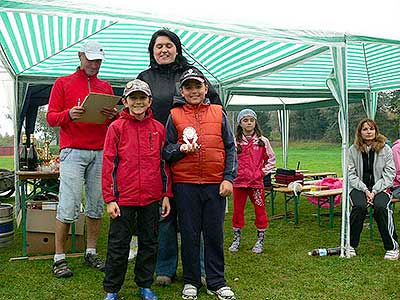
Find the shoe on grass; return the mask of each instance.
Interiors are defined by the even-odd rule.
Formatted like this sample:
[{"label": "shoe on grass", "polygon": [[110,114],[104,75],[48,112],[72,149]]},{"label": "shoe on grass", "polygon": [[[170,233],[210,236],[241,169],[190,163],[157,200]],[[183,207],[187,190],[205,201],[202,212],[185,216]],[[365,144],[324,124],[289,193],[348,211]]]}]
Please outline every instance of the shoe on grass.
[{"label": "shoe on grass", "polygon": [[86,265],[102,272],[106,271],[105,270],[105,265],[104,263],[97,254],[93,254],[89,253],[85,255],[84,260],[84,261]]},{"label": "shoe on grass", "polygon": [[64,259],[60,259],[62,260],[59,260],[53,264],[53,273],[55,277],[60,278],[67,278],[73,276],[73,273],[69,267],[66,260]]},{"label": "shoe on grass", "polygon": [[233,231],[233,240],[231,245],[228,250],[231,252],[237,252],[239,250],[241,238],[241,229],[239,228],[234,228]]},{"label": "shoe on grass", "polygon": [[355,248],[354,248],[350,246],[349,249],[349,256],[352,257],[358,256],[357,255]]},{"label": "shoe on grass", "polygon": [[161,275],[159,276],[157,276],[155,282],[158,285],[162,286],[166,286],[171,285],[172,281],[172,278],[167,276]]},{"label": "shoe on grass", "polygon": [[182,292],[182,299],[185,300],[197,300],[197,288],[194,286],[190,284],[185,284],[183,289]]},{"label": "shoe on grass", "polygon": [[140,294],[140,299],[143,300],[158,300],[158,298],[154,292],[149,288],[139,288]]},{"label": "shoe on grass", "polygon": [[398,249],[394,250],[388,250],[385,254],[384,259],[389,260],[395,260],[399,259],[399,256],[400,254]]},{"label": "shoe on grass", "polygon": [[215,291],[213,290],[207,289],[207,293],[210,295],[216,295],[219,300],[235,300],[236,298],[234,293],[230,287],[226,286],[225,286]]},{"label": "shoe on grass", "polygon": [[117,293],[107,293],[105,296],[104,300],[117,300],[118,298],[118,297]]}]

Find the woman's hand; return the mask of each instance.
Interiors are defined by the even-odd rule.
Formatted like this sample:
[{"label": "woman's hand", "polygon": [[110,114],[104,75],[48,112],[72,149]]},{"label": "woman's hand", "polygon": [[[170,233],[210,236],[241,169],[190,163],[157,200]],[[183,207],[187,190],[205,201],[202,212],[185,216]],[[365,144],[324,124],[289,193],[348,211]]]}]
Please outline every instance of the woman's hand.
[{"label": "woman's hand", "polygon": [[111,202],[107,203],[107,212],[112,219],[114,219],[120,216],[120,209],[118,205],[114,200],[113,202]]},{"label": "woman's hand", "polygon": [[375,193],[373,192],[371,192],[367,190],[366,192],[367,202],[368,206],[372,206],[373,204],[374,199],[375,195]]}]

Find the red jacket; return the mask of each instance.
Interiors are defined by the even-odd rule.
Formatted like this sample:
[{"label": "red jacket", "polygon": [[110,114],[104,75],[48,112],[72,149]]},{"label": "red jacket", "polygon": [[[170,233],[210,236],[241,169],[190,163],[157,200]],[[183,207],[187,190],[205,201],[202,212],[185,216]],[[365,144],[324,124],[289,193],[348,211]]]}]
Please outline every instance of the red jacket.
[{"label": "red jacket", "polygon": [[107,130],[107,125],[111,122],[106,120],[105,124],[95,124],[72,121],[69,116],[68,111],[74,106],[78,105],[78,99],[82,102],[89,93],[92,92],[107,94],[113,94],[112,86],[109,83],[94,76],[88,77],[84,71],[78,69],[76,72],[68,76],[58,78],[55,82],[50,95],[47,117],[47,121],[50,126],[55,126],[60,127],[60,150],[64,148],[71,148],[93,150],[102,150],[104,141]]},{"label": "red jacket", "polygon": [[161,159],[161,154],[165,141],[165,130],[162,124],[153,118],[151,110],[149,109],[144,119],[139,121],[129,114],[128,109],[124,109],[121,113],[120,118],[112,123],[108,130],[105,140],[103,156],[102,177],[102,187],[103,197],[105,202],[117,201],[119,206],[145,206],[153,202],[161,200],[163,196],[172,197],[172,187],[169,170],[165,163]]},{"label": "red jacket", "polygon": [[174,183],[194,183],[199,184],[218,183],[222,182],[224,178],[225,160],[225,154],[224,143],[222,137],[222,106],[210,104],[201,104],[198,106],[188,105],[184,105],[171,109],[171,117],[177,131],[179,144],[184,144],[183,137],[183,132],[186,127],[191,127],[195,128],[198,138],[197,143],[202,146],[199,151],[187,155],[178,161],[171,164],[173,175],[173,179]]},{"label": "red jacket", "polygon": [[234,187],[239,188],[264,188],[263,178],[266,174],[270,173],[275,166],[275,155],[268,139],[263,136],[260,138],[264,143],[264,147],[258,145],[259,139],[256,135],[254,135],[249,141],[243,136],[240,144],[242,151],[238,155],[238,171],[237,176],[234,181]]}]

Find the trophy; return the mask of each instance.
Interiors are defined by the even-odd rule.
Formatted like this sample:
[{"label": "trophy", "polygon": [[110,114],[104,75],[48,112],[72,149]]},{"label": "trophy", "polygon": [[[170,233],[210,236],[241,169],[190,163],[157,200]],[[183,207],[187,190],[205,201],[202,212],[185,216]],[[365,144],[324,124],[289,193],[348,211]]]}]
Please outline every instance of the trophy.
[{"label": "trophy", "polygon": [[191,127],[186,127],[183,131],[183,140],[186,144],[185,147],[187,150],[189,145],[194,145],[194,149],[197,150],[201,147],[197,144],[198,136],[196,131],[195,128]]},{"label": "trophy", "polygon": [[191,127],[186,127],[183,131],[183,140],[184,140],[186,144],[191,145],[189,144],[194,144],[197,142],[198,138],[195,128]]}]

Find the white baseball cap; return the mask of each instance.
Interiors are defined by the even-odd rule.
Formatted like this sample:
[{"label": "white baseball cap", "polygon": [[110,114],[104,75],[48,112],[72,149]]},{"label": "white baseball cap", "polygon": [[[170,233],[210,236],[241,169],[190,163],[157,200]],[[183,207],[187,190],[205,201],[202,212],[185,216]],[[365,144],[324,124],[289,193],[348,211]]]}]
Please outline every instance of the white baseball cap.
[{"label": "white baseball cap", "polygon": [[80,51],[81,52],[85,53],[86,58],[89,60],[96,60],[100,59],[101,60],[105,60],[105,56],[103,48],[100,43],[99,43],[95,41],[88,41],[82,45]]}]

